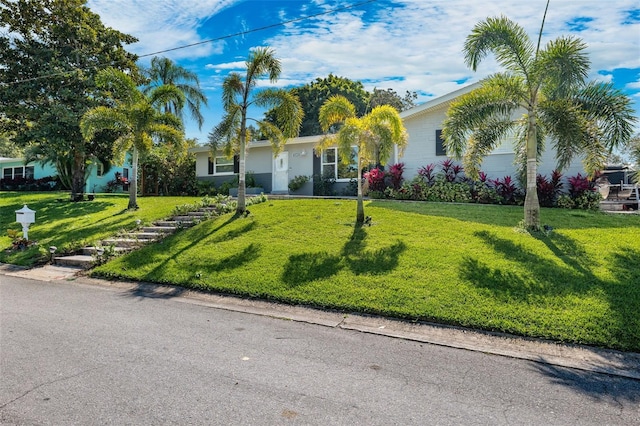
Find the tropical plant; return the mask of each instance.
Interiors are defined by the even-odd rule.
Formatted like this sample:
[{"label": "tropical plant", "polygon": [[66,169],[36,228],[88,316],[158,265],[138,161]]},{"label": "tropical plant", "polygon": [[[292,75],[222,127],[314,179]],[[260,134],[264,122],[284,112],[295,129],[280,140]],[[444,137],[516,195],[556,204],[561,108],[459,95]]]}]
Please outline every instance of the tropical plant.
[{"label": "tropical plant", "polygon": [[25,159],[51,163],[56,166],[61,180],[70,191],[72,199],[82,199],[85,187],[88,165],[103,152],[110,152],[113,140],[108,134],[96,134],[90,142],[83,139],[79,126],[82,115],[91,108],[98,106],[100,101],[94,81],[98,69],[104,64],[111,64],[132,74],[136,73],[135,56],[125,50],[125,45],[136,42],[135,38],[105,26],[99,16],[87,8],[85,0],[39,0],[21,1],[1,0],[0,5],[0,95],[0,108],[4,130],[12,134],[11,140],[16,147],[24,150]]},{"label": "tropical plant", "polygon": [[[472,179],[476,178],[482,158],[489,154],[505,137],[515,130],[520,164],[526,166],[526,197],[524,205],[524,217],[526,228],[538,230],[540,226],[540,207],[536,189],[537,164],[544,149],[546,136],[552,140],[560,170],[569,164],[578,153],[584,154],[583,165],[590,175],[602,167],[607,152],[630,138],[635,118],[628,98],[609,84],[585,82],[590,63],[585,52],[586,46],[581,40],[573,37],[558,37],[540,48],[544,19],[536,46],[522,27],[505,17],[489,18],[477,24],[467,38],[464,48],[466,64],[475,71],[480,62],[491,52],[506,72],[496,73],[482,80],[480,87],[454,101],[448,112],[443,129],[446,151],[458,158],[464,157],[465,170]],[[519,110],[526,111],[519,119],[512,119]]]},{"label": "tropical plant", "polygon": [[357,147],[357,178],[358,182],[356,224],[361,224],[365,221],[362,184],[362,168],[374,162],[384,165],[391,156],[394,146],[398,146],[400,157],[407,143],[407,134],[399,114],[396,109],[388,105],[377,106],[368,114],[360,118],[356,117],[355,106],[343,96],[337,95],[328,99],[320,108],[319,119],[323,132],[327,132],[332,126],[341,125],[337,133],[325,135],[316,147],[316,152],[321,154],[322,150],[332,146],[337,146],[341,162],[346,163],[350,161],[353,146]]},{"label": "tropical plant", "polygon": [[271,143],[275,156],[281,151],[288,138],[297,137],[304,114],[299,99],[290,92],[282,89],[266,89],[253,92],[261,78],[267,77],[271,83],[276,82],[281,72],[281,64],[272,48],[257,48],[250,53],[245,63],[246,73],[244,77],[236,72],[230,73],[225,79],[222,86],[222,102],[225,114],[221,122],[210,132],[208,139],[214,156],[221,145],[226,155],[230,157],[235,153],[239,156],[239,179],[236,214],[243,214],[246,208],[245,165],[246,150],[248,141],[247,130],[248,110],[253,105],[264,108],[270,108],[268,113],[272,115],[273,121],[251,119],[256,123],[261,134],[267,136]]},{"label": "tropical plant", "polygon": [[149,94],[156,88],[163,86],[173,86],[182,92],[184,96],[184,102],[177,102],[171,99],[161,106],[162,111],[171,113],[183,119],[183,107],[186,106],[192,119],[197,122],[199,129],[205,121],[201,111],[202,106],[207,106],[207,99],[199,84],[199,80],[197,74],[188,70],[177,64],[170,59],[163,57],[153,57],[150,68],[143,70],[143,74],[149,79],[149,83],[143,90],[144,94]]},{"label": "tropical plant", "polygon": [[185,101],[182,92],[171,86],[160,86],[145,95],[138,89],[133,79],[128,75],[111,67],[99,72],[96,78],[96,84],[105,91],[105,96],[111,100],[112,106],[100,106],[92,109],[85,113],[80,123],[80,128],[84,137],[89,140],[98,132],[104,130],[118,131],[119,136],[114,145],[114,155],[123,161],[126,153],[131,149],[132,173],[130,177],[129,200],[128,209],[137,209],[137,181],[139,153],[148,151],[153,146],[153,138],[178,144],[184,140],[181,121],[173,114],[160,112],[158,106],[173,102],[180,104]]}]

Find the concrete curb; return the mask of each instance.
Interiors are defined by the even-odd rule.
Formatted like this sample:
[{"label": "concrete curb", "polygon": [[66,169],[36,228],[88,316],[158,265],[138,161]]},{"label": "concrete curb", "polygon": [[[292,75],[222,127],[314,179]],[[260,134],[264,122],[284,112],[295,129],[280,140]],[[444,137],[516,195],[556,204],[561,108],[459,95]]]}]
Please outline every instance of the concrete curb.
[{"label": "concrete curb", "polygon": [[100,280],[80,274],[77,268],[48,266],[28,270],[10,265],[0,264],[0,274],[23,277],[43,281],[72,280],[77,285],[102,287],[109,290],[128,293],[132,296],[171,299],[176,301],[232,311],[283,319],[391,337],[521,359],[547,364],[640,380],[640,353],[616,351],[585,346],[565,344],[498,333],[485,332],[457,327],[421,322],[412,322],[359,314],[336,312],[298,306],[200,292],[173,286],[144,283]]}]

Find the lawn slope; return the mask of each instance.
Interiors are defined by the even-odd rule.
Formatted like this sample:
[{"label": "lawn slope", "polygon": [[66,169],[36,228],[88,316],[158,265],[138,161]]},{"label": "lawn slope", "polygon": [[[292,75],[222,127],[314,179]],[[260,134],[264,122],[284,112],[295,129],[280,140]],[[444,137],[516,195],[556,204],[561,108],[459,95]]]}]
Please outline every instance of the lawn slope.
[{"label": "lawn slope", "polygon": [[542,221],[554,228],[550,233],[531,236],[514,228],[522,216],[522,209],[505,206],[462,205],[374,201],[367,204],[366,213],[372,216],[372,226],[354,227],[355,202],[343,200],[282,200],[251,206],[251,216],[238,218],[228,215],[211,220],[97,268],[95,274],[106,277],[175,284],[187,287],[345,310],[351,310],[419,320],[426,320],[640,352],[640,216],[619,216],[555,209],[542,209]]}]

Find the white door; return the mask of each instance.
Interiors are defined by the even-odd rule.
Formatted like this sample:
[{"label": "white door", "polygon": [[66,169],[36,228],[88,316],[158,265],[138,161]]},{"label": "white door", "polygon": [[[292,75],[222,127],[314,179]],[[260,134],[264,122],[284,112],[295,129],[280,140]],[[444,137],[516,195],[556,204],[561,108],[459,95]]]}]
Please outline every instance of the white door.
[{"label": "white door", "polygon": [[288,192],[289,174],[289,167],[288,162],[289,156],[287,150],[277,155],[274,161],[274,165],[273,184],[272,192]]}]

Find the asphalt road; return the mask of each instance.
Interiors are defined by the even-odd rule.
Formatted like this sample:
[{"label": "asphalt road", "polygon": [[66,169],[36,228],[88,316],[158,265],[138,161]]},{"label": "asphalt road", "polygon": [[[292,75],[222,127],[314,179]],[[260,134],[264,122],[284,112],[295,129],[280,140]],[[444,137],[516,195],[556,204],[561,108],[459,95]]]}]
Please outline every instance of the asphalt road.
[{"label": "asphalt road", "polygon": [[81,285],[66,281],[44,282],[0,275],[0,425],[122,424],[295,425],[507,425],[640,425],[640,381],[370,334],[212,308],[177,297],[150,297],[145,293]]}]

